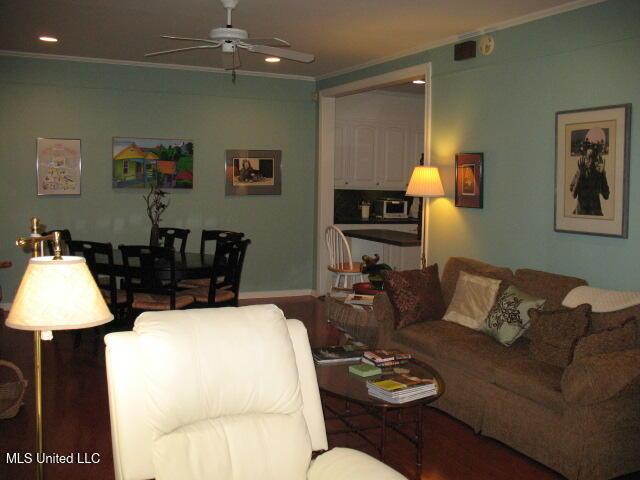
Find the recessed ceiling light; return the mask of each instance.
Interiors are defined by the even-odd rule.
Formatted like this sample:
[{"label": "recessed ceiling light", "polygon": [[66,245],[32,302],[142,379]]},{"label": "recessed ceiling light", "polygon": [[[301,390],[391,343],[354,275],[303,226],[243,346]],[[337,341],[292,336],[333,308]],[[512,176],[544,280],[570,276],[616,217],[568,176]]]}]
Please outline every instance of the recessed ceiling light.
[{"label": "recessed ceiling light", "polygon": [[278,57],[266,57],[265,60],[266,62],[271,63],[276,63],[280,62],[281,59]]},{"label": "recessed ceiling light", "polygon": [[53,43],[58,42],[58,40],[56,37],[50,36],[40,36],[39,39],[40,40],[44,42],[48,42]]},{"label": "recessed ceiling light", "polygon": [[426,83],[425,80],[419,79],[415,79],[417,80],[413,80],[412,83],[417,84],[424,84]]}]

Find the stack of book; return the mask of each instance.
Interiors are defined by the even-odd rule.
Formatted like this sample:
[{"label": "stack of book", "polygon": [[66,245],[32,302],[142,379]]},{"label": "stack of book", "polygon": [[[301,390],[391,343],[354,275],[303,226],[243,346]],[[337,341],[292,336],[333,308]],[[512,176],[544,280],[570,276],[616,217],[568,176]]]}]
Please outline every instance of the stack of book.
[{"label": "stack of book", "polygon": [[367,382],[368,394],[389,403],[400,404],[409,402],[435,395],[438,393],[437,388],[437,382],[433,379],[423,379],[406,374],[402,374],[380,380]]},{"label": "stack of book", "polygon": [[364,351],[356,346],[350,345],[343,346],[333,346],[317,348],[312,348],[312,355],[316,364],[321,365],[337,365],[344,364],[359,363],[362,357]]},{"label": "stack of book", "polygon": [[344,303],[346,304],[358,306],[365,306],[369,307],[373,306],[374,295],[366,295],[350,294],[345,298]]},{"label": "stack of book", "polygon": [[397,350],[369,350],[364,352],[362,359],[362,361],[371,365],[381,368],[391,367],[401,365],[407,362],[411,358],[411,354],[401,352]]}]

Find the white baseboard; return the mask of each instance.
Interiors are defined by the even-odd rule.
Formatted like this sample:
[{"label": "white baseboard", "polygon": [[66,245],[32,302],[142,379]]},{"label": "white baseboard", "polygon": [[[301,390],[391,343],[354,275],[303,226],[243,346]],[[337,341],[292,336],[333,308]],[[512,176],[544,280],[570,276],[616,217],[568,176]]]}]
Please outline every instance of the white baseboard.
[{"label": "white baseboard", "polygon": [[240,292],[239,297],[240,300],[250,299],[254,299],[284,297],[311,296],[315,291],[311,289],[302,289],[300,290],[287,290],[271,291],[249,292]]}]

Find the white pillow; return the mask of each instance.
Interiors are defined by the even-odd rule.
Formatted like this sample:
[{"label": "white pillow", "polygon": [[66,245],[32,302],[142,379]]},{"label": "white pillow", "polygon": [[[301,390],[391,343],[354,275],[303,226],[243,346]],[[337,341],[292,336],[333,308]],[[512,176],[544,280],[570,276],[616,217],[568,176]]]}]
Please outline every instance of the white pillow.
[{"label": "white pillow", "polygon": [[501,281],[485,277],[474,275],[461,271],[457,282],[455,291],[451,302],[443,318],[445,320],[450,321],[475,330],[480,330],[494,303],[500,286]]}]

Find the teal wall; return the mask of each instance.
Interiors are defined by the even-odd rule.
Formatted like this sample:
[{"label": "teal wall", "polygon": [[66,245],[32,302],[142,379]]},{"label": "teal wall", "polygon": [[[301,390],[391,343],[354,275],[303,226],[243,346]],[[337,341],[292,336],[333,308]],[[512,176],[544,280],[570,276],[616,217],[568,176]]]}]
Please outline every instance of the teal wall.
[{"label": "teal wall", "polygon": [[[468,256],[511,267],[524,266],[585,277],[594,286],[639,290],[640,236],[640,143],[640,3],[636,0],[613,0],[493,33],[497,45],[493,54],[461,62],[453,62],[453,46],[446,46],[319,82],[320,89],[420,63],[432,62],[432,163],[440,167],[448,197],[432,201],[429,231],[429,260],[442,263],[452,255]],[[632,102],[629,222],[629,239],[619,239],[554,232],[554,145],[555,113],[559,111]],[[484,208],[480,210],[457,208],[453,205],[453,165],[455,153],[464,151],[485,153]]]},{"label": "teal wall", "polygon": [[[313,288],[313,273],[316,131],[316,105],[311,98],[315,82],[238,75],[237,84],[232,84],[229,74],[5,57],[0,57],[0,180],[0,260],[13,260],[14,268],[0,271],[0,281],[6,302],[11,299],[29,257],[14,246],[15,236],[28,233],[29,218],[36,214],[48,227],[67,227],[77,239],[108,241],[114,243],[148,243],[149,222],[140,190],[115,190],[111,188],[111,144],[113,136],[185,138],[194,140],[194,187],[192,191],[172,190],[171,203],[163,218],[163,225],[191,228],[188,250],[198,251],[201,228],[226,228],[245,232],[252,241],[248,251],[242,285],[243,291],[262,291]],[[224,197],[224,167],[225,149],[282,149],[282,196]],[[35,150],[37,137],[79,138],[82,142],[82,194],[78,197],[37,197],[36,192]]]}]

